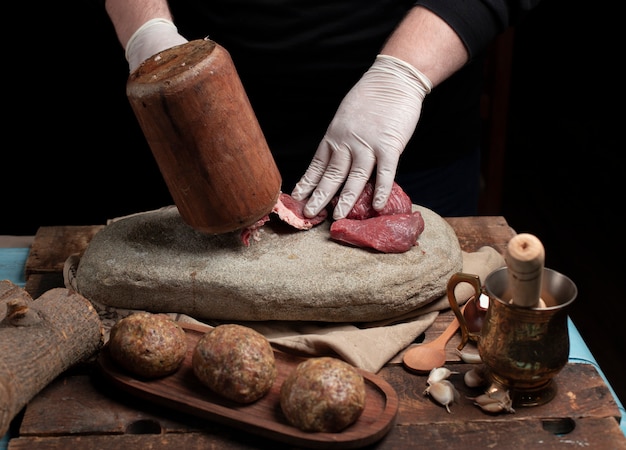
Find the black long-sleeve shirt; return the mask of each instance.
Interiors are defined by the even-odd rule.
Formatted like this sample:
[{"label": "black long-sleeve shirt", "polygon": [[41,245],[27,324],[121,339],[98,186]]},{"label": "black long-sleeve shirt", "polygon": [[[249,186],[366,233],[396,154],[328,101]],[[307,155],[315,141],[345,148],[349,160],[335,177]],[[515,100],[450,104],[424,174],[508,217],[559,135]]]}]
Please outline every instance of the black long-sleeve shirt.
[{"label": "black long-sleeve shirt", "polygon": [[421,0],[414,3],[434,12],[449,24],[460,37],[469,53],[471,59],[482,52],[496,36],[510,26],[516,23],[540,2],[540,0],[478,0],[474,1],[456,0]]},{"label": "black long-sleeve shirt", "polygon": [[299,0],[170,0],[170,6],[180,33],[188,39],[211,38],[229,51],[282,174],[285,191],[303,174],[342,99],[372,63],[386,40],[410,8],[420,4],[439,15],[458,33],[468,50],[471,60],[465,67],[433,90],[426,98],[418,127],[404,152],[398,169],[399,173],[442,164],[479,147],[481,128],[479,109],[482,73],[481,54],[490,42],[537,2],[529,0],[511,1],[496,0],[474,1],[452,0]]}]

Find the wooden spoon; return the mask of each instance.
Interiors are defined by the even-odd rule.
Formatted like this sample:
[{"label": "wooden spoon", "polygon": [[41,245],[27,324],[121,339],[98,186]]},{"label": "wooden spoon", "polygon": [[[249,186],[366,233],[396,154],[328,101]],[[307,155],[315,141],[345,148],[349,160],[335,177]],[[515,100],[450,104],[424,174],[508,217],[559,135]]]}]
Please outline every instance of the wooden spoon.
[{"label": "wooden spoon", "polygon": [[443,366],[446,361],[446,353],[445,348],[447,343],[453,336],[459,328],[459,322],[455,317],[443,333],[431,342],[415,346],[407,350],[403,356],[403,363],[410,370],[421,373],[428,373],[434,368]]}]

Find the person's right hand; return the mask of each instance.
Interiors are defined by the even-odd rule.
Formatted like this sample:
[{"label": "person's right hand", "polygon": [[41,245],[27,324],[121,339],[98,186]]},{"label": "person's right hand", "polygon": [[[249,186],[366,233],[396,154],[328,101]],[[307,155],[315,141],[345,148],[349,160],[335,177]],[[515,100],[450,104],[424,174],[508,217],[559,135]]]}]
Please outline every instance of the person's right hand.
[{"label": "person's right hand", "polygon": [[345,218],[352,209],[367,183],[375,172],[375,186],[372,205],[377,212],[383,210],[391,194],[399,159],[416,127],[420,116],[424,98],[432,89],[432,82],[414,67],[406,62],[390,55],[378,55],[373,64],[343,99],[308,168],[293,190],[291,195],[298,201],[308,200],[303,212],[306,217],[314,217],[330,202],[338,190],[342,189],[333,212],[334,220]]},{"label": "person's right hand", "polygon": [[130,73],[132,72],[146,59],[166,49],[188,42],[189,41],[179,34],[176,26],[169,20],[162,18],[156,18],[148,21],[135,31],[127,43],[125,51],[126,58],[129,64]]}]

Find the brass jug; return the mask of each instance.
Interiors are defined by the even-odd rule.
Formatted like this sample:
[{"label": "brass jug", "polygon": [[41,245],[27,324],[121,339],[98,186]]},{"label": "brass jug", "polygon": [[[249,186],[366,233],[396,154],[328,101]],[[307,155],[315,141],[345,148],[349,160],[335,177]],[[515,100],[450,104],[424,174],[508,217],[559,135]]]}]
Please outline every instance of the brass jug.
[{"label": "brass jug", "polygon": [[[450,304],[460,324],[463,335],[462,346],[470,340],[475,342],[491,383],[508,390],[514,406],[533,406],[547,403],[555,397],[557,388],[554,378],[567,363],[569,355],[569,339],[567,319],[567,308],[577,297],[577,287],[569,277],[550,269],[544,268],[541,290],[541,297],[545,303],[546,307],[522,307],[512,303],[507,267],[500,267],[486,276],[484,288],[476,275],[457,273],[448,282],[447,291]],[[468,282],[474,287],[476,299],[483,293],[489,297],[489,306],[480,332],[470,332],[465,318],[460,309],[453,289],[461,282]]]}]

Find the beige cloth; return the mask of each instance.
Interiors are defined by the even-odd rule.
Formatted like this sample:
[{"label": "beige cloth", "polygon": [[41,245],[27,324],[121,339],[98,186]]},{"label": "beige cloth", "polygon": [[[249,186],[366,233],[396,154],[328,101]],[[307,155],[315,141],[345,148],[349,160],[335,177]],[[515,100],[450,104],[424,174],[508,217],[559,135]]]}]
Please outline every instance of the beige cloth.
[{"label": "beige cloth", "polygon": [[[313,356],[326,355],[336,356],[362,369],[376,373],[389,361],[408,346],[434,322],[440,311],[449,308],[449,300],[445,295],[439,299],[408,314],[389,320],[372,323],[349,324],[318,322],[287,322],[283,321],[265,322],[240,322],[264,334],[274,345]],[[463,252],[463,272],[478,275],[483,282],[489,273],[505,264],[503,256],[493,248],[485,246],[473,253]],[[109,307],[92,301],[104,325],[106,340],[111,326],[120,319],[139,311]],[[474,293],[473,288],[467,283],[460,283],[455,290],[455,294],[460,304],[465,303]],[[216,326],[217,322],[207,323],[182,314],[167,313],[175,320],[185,323],[198,323]],[[68,278],[68,274],[76,262],[69,258],[64,271],[66,287],[71,288],[71,282]]]}]

